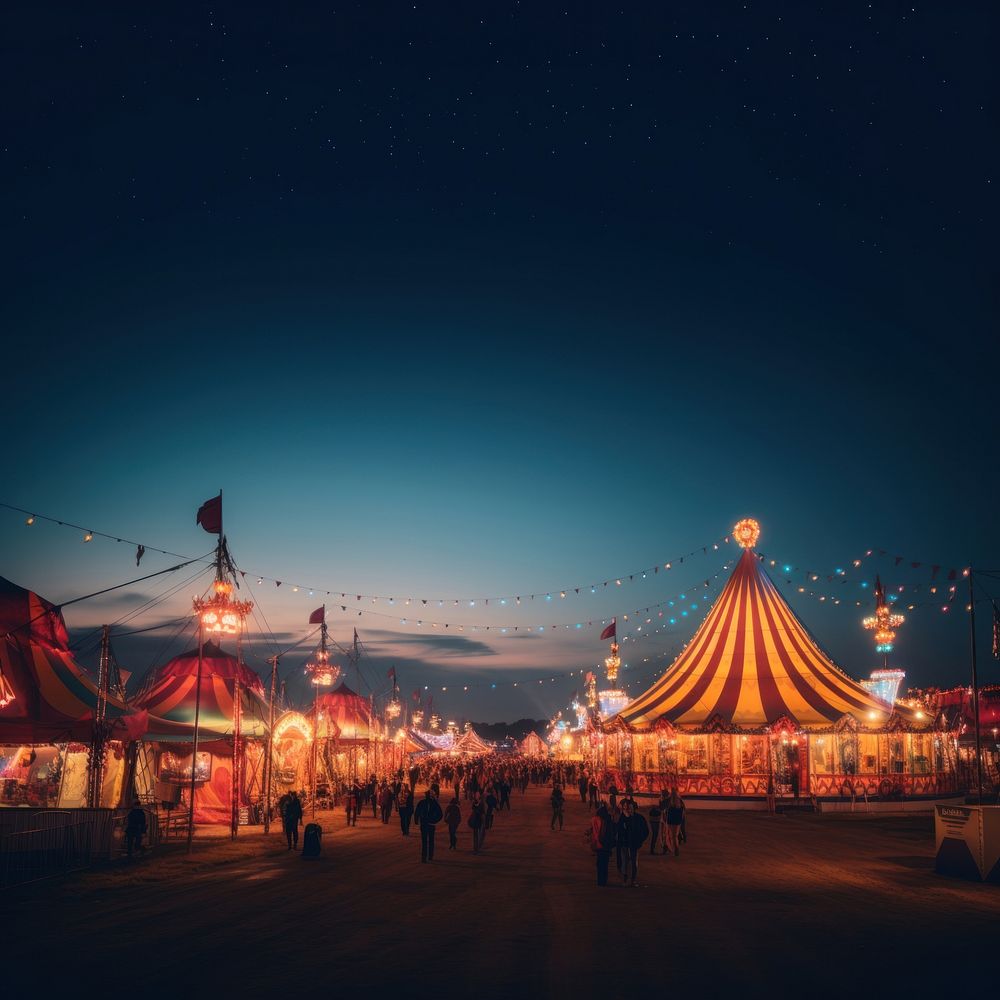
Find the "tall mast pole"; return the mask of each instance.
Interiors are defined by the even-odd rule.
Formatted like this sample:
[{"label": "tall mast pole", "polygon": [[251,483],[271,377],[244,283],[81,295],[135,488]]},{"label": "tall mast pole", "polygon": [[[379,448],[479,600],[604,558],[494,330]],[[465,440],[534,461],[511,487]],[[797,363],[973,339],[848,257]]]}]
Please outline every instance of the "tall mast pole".
[{"label": "tall mast pole", "polygon": [[279,656],[275,655],[269,659],[272,668],[271,673],[269,707],[269,719],[267,743],[267,755],[265,761],[265,773],[266,777],[265,808],[263,825],[265,834],[269,833],[271,814],[271,810],[273,771],[273,745],[274,707]]},{"label": "tall mast pole", "polygon": [[90,808],[99,808],[101,803],[101,795],[106,745],[106,712],[110,681],[110,625],[103,625],[99,667],[98,688],[90,750],[87,803]]},{"label": "tall mast pole", "polygon": [[975,625],[975,599],[972,566],[968,571],[970,608],[970,630],[972,685],[977,779],[977,801],[981,806],[983,799],[983,777],[978,682],[977,665],[977,651]]},{"label": "tall mast pole", "polygon": [[199,615],[198,644],[198,658],[196,678],[196,694],[191,773],[188,815],[188,826],[187,849],[188,854],[192,851],[194,802],[195,794],[197,757],[199,741],[199,734],[201,691],[203,668],[204,642],[204,629]]}]

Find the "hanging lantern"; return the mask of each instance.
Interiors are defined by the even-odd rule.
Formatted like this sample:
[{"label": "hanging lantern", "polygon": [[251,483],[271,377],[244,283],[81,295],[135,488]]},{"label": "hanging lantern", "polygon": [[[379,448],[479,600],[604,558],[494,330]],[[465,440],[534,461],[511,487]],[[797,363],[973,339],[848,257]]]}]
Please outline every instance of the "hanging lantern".
[{"label": "hanging lantern", "polygon": [[419,727],[423,722],[424,718],[424,714],[421,708],[413,711],[411,716],[412,722],[415,727]]},{"label": "hanging lantern", "polygon": [[316,651],[313,658],[307,663],[305,669],[310,678],[310,683],[318,687],[329,687],[337,683],[341,673],[341,667],[336,664],[331,664],[329,651],[322,649]]},{"label": "hanging lantern", "polygon": [[618,654],[619,648],[617,642],[612,642],[609,656],[604,661],[609,682],[613,684],[617,679],[621,661]]},{"label": "hanging lantern", "polygon": [[399,699],[394,697],[386,704],[386,719],[395,720],[401,715],[402,709]]},{"label": "hanging lantern", "polygon": [[216,579],[213,588],[213,595],[208,598],[196,598],[193,603],[195,613],[199,615],[201,626],[207,632],[218,635],[233,635],[238,634],[246,617],[252,610],[253,602],[235,600],[232,596],[233,584],[223,579]]},{"label": "hanging lantern", "polygon": [[905,619],[903,615],[892,612],[886,602],[883,588],[879,577],[877,575],[875,588],[876,604],[876,610],[875,615],[864,618],[862,624],[865,629],[873,632],[876,645],[876,652],[885,655],[893,651],[893,643],[896,636],[896,629],[904,623]]}]

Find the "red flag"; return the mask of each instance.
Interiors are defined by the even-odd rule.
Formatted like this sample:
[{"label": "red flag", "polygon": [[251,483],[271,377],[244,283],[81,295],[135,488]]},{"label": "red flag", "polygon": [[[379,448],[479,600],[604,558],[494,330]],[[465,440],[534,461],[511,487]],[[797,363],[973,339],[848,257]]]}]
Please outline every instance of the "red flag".
[{"label": "red flag", "polygon": [[613,619],[611,623],[601,632],[600,637],[601,640],[611,639],[616,637],[616,620]]},{"label": "red flag", "polygon": [[220,534],[222,527],[222,499],[221,495],[204,502],[198,510],[196,518],[196,524],[200,524],[206,532]]},{"label": "red flag", "polygon": [[308,624],[322,624],[325,620],[325,604],[315,610],[310,614]]}]

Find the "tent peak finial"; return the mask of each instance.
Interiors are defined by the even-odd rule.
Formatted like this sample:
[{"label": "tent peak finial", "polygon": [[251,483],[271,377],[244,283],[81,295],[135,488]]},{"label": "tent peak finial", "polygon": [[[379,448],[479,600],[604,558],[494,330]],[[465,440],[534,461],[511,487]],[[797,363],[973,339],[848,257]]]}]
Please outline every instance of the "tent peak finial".
[{"label": "tent peak finial", "polygon": [[760,527],[759,522],[752,518],[743,518],[733,527],[733,538],[739,544],[741,548],[750,549],[755,547],[760,535]]}]

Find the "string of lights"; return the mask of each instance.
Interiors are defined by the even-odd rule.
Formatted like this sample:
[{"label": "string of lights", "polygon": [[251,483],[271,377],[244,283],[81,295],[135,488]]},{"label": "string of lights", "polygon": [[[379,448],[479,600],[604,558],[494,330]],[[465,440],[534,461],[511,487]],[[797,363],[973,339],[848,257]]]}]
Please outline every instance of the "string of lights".
[{"label": "string of lights", "polygon": [[[350,598],[357,602],[385,603],[391,606],[487,606],[491,604],[503,606],[519,606],[523,603],[539,600],[565,599],[571,595],[593,594],[612,586],[620,587],[627,583],[656,576],[661,572],[668,572],[684,564],[685,560],[699,554],[708,555],[729,542],[728,536],[693,548],[689,551],[660,563],[629,573],[610,576],[599,583],[581,584],[523,593],[488,597],[409,597],[403,598],[359,592],[352,588],[303,584],[248,570],[239,570],[242,578],[255,577],[258,585],[271,583],[278,587],[285,586],[293,592],[306,593],[310,596],[340,596],[341,600]],[[30,526],[40,521],[71,528],[82,533],[84,542],[102,538],[136,547],[137,553],[155,552],[187,559],[191,557],[109,533],[86,528],[70,521],[32,512],[16,505],[0,502],[0,507],[26,515],[26,525]],[[198,557],[207,562],[212,562],[212,557]]]}]

